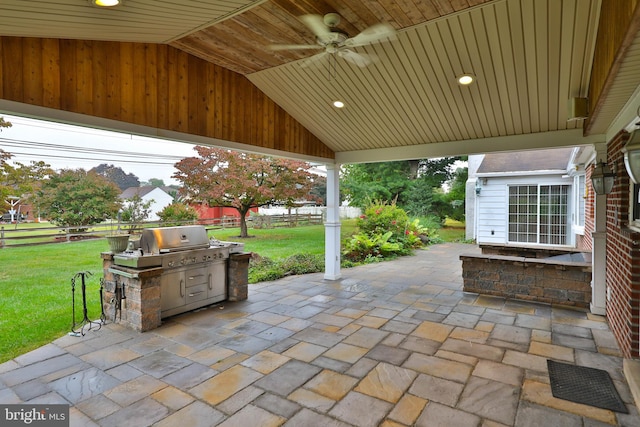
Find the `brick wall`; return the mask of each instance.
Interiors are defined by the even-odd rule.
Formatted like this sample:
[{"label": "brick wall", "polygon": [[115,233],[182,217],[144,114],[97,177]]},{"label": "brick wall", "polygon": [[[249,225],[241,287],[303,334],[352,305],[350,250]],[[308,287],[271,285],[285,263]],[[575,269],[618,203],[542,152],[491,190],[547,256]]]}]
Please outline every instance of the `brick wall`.
[{"label": "brick wall", "polygon": [[607,263],[607,271],[606,282],[610,297],[607,303],[607,315],[609,323],[625,358],[634,358],[639,357],[640,333],[640,245],[633,242],[640,242],[640,233],[628,228],[629,209],[630,181],[623,163],[623,155],[621,151],[627,141],[629,133],[622,131],[607,144],[607,161],[611,167],[614,163],[617,168],[617,176],[612,193],[607,196],[607,205],[606,210],[607,220],[606,225],[607,245],[606,249]]},{"label": "brick wall", "polygon": [[592,273],[591,264],[586,262],[561,262],[535,258],[528,258],[512,256],[481,254],[483,255],[461,255],[463,274],[464,291],[546,303],[574,306],[588,308],[591,301],[591,277]]}]

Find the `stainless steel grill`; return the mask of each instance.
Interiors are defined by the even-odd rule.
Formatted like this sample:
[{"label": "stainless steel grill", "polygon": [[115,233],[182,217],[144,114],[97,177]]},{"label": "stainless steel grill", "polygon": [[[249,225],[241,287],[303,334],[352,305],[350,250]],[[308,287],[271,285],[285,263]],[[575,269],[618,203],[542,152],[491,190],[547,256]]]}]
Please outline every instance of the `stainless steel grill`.
[{"label": "stainless steel grill", "polygon": [[206,228],[197,226],[186,226],[144,229],[139,244],[132,245],[127,251],[114,255],[113,259],[114,265],[139,269],[162,267],[161,284],[161,303],[162,317],[170,316],[225,300],[227,296],[227,262],[230,252],[238,245],[232,242],[209,241]]}]

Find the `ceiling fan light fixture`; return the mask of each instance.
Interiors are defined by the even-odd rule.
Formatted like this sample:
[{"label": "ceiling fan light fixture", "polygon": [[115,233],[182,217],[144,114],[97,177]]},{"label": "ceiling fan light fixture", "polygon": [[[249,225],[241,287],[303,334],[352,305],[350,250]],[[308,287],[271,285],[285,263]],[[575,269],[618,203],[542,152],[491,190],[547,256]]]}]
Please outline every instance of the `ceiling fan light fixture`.
[{"label": "ceiling fan light fixture", "polygon": [[475,76],[474,75],[469,73],[465,73],[456,77],[458,84],[465,86],[472,84],[475,80]]},{"label": "ceiling fan light fixture", "polygon": [[340,101],[341,100],[337,100],[333,102],[333,106],[339,109],[343,108],[345,106],[344,102]]},{"label": "ceiling fan light fixture", "polygon": [[89,0],[92,5],[99,7],[112,7],[121,5],[123,0]]}]

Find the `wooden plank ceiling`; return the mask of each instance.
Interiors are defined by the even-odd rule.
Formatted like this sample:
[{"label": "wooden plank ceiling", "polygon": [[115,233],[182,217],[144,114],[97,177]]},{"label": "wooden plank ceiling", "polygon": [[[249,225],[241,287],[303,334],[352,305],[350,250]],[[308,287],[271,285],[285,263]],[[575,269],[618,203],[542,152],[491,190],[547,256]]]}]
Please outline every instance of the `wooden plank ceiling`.
[{"label": "wooden plank ceiling", "polygon": [[[3,0],[0,4],[0,35],[164,43],[243,75],[337,153],[337,158],[371,160],[378,149],[398,149],[388,157],[402,157],[402,150],[408,147],[451,144],[448,154],[466,154],[492,151],[495,138],[540,134],[542,139],[558,135],[581,135],[583,120],[567,121],[567,99],[587,96],[601,0],[261,0],[209,0],[125,0],[122,6],[107,10],[95,8],[86,0]],[[316,44],[316,36],[298,17],[308,14],[323,15],[332,11],[343,17],[337,28],[352,37],[376,23],[388,23],[398,32],[395,38],[352,49],[358,53],[373,55],[379,59],[364,69],[347,62],[342,57],[329,55],[309,66],[305,60],[321,50],[271,50],[271,44]],[[473,73],[478,80],[468,87],[459,86],[454,78],[461,73]],[[331,105],[334,100],[342,100],[346,106],[339,110]],[[556,146],[553,140],[536,145]],[[619,103],[610,109],[620,109]]]}]

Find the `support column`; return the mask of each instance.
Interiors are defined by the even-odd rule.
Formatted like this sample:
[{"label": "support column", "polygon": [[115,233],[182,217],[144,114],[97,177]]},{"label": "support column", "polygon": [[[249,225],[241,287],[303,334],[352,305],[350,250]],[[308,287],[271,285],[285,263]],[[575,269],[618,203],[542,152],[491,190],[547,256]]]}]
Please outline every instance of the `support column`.
[{"label": "support column", "polygon": [[[607,195],[602,195],[594,194],[594,230],[592,234],[592,300],[590,305],[590,309],[592,313],[600,315],[606,315],[606,248],[606,209]],[[596,144],[596,162],[607,161],[606,154],[606,144]]]},{"label": "support column", "polygon": [[324,278],[327,280],[337,280],[341,278],[340,265],[340,243],[341,228],[339,206],[340,206],[339,187],[339,164],[327,164],[327,212],[325,224],[325,274]]}]

